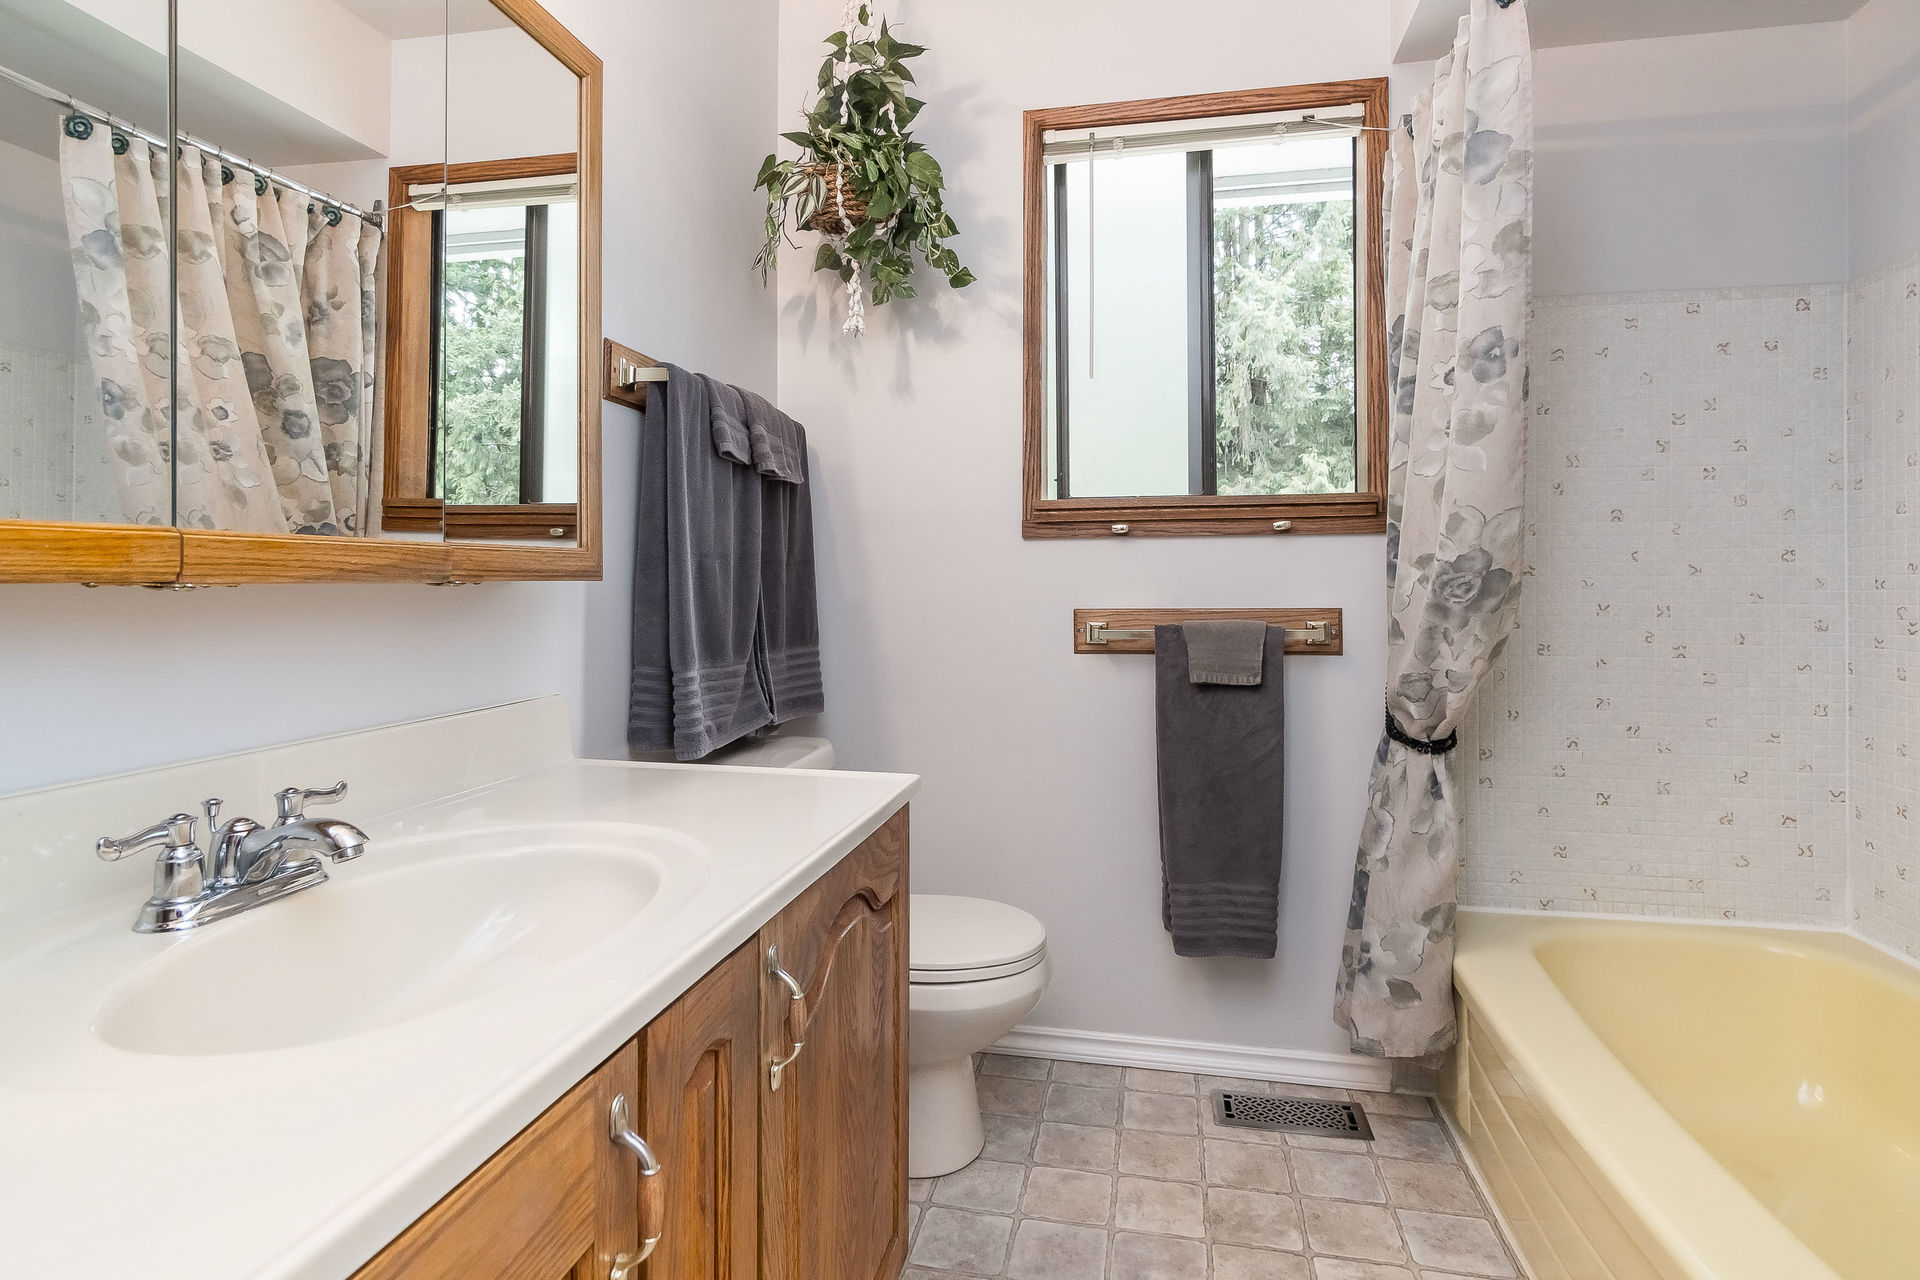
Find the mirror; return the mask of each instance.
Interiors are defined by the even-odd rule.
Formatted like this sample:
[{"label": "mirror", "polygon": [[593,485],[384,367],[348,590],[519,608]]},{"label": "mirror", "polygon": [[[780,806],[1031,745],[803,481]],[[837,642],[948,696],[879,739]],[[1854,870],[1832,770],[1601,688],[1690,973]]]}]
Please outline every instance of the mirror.
[{"label": "mirror", "polygon": [[169,404],[171,332],[165,230],[168,17],[166,0],[0,0],[0,519],[162,526],[173,521]]},{"label": "mirror", "polygon": [[1080,515],[1090,531],[1214,532],[1289,531],[1333,519],[1378,521],[1384,368],[1370,363],[1365,323],[1379,305],[1381,259],[1369,212],[1377,206],[1385,85],[1352,82],[1028,114],[1028,520],[1067,534]]}]

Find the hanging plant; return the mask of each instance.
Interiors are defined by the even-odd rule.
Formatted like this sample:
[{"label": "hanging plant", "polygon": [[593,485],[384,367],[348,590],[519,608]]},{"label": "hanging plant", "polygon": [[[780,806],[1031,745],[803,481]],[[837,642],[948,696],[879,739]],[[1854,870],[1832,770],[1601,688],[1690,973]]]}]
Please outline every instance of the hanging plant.
[{"label": "hanging plant", "polygon": [[913,298],[914,251],[958,289],[976,278],[944,242],[958,232],[942,203],[943,175],[938,162],[906,131],[925,104],[905,91],[914,78],[906,63],[926,50],[894,39],[883,18],[875,32],[868,5],[848,2],[844,27],[825,39],[830,51],[818,74],[818,97],[805,114],[807,129],[780,135],[803,150],[798,159],[765,158],[755,185],[767,192],[766,240],[755,262],[765,280],[776,264],[778,251],[790,225],[822,234],[813,269],[836,273],[845,286],[849,313],[842,331],[857,334],[865,332],[863,288],[877,307],[896,297]]}]

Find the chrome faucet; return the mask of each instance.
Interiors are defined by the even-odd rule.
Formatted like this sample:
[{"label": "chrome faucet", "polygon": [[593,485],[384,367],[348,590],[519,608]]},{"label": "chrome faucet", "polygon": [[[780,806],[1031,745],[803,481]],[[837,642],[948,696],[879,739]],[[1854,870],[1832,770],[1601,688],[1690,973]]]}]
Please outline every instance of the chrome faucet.
[{"label": "chrome faucet", "polygon": [[334,862],[349,861],[363,853],[369,839],[359,828],[340,820],[306,818],[305,805],[339,801],[348,791],[345,781],[326,789],[287,788],[276,794],[277,822],[270,828],[241,816],[216,825],[223,801],[210,798],[203,803],[212,852],[204,854],[195,842],[196,819],[183,812],[123,839],[100,838],[95,850],[102,860],[118,860],[158,846],[162,850],[156,863],[153,893],[135,921],[136,933],[178,932],[253,908],[324,882],[328,877],[320,858]]}]

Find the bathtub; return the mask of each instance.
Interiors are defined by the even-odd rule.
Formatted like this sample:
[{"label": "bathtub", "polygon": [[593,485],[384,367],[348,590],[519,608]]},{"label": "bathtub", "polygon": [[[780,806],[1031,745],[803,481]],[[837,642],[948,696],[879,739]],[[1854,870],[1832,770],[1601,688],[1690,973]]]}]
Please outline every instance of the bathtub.
[{"label": "bathtub", "polygon": [[1462,1040],[1442,1074],[1442,1106],[1476,1161],[1538,1280],[1915,1280],[1920,1277],[1920,972],[1851,938],[1826,932],[1462,912],[1455,971]]}]

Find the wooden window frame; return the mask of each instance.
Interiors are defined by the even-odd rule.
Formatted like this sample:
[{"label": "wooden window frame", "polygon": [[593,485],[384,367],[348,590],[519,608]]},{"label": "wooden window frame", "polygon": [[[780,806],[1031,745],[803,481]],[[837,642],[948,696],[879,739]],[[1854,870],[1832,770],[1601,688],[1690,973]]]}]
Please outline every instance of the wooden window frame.
[{"label": "wooden window frame", "polygon": [[[1022,534],[1026,539],[1131,536],[1270,535],[1274,533],[1377,534],[1385,530],[1388,421],[1390,413],[1384,343],[1385,313],[1384,251],[1377,224],[1383,199],[1388,120],[1388,82],[1384,77],[1306,85],[1026,111],[1023,118],[1024,209],[1023,423]],[[1360,191],[1359,251],[1366,284],[1359,367],[1367,437],[1361,450],[1365,484],[1361,493],[1270,496],[1173,495],[1144,497],[1054,498],[1047,497],[1046,347],[1054,339],[1047,329],[1047,211],[1044,137],[1047,132],[1349,106],[1363,107]]]},{"label": "wooden window frame", "polygon": [[579,528],[577,504],[528,503],[461,507],[433,497],[434,355],[439,307],[435,304],[436,258],[431,212],[406,207],[412,186],[444,182],[449,186],[577,174],[579,158],[575,152],[443,165],[435,163],[389,169],[388,208],[395,210],[391,218],[386,297],[386,364],[388,393],[385,399],[382,528],[403,532],[442,532],[446,538],[529,540],[575,538]]}]

